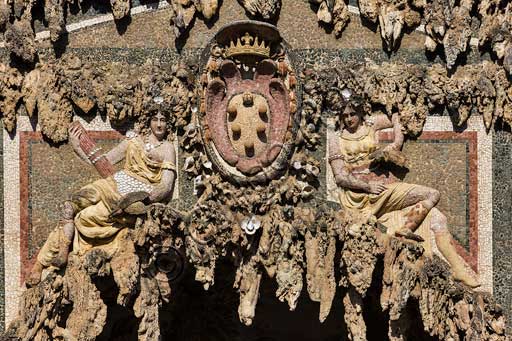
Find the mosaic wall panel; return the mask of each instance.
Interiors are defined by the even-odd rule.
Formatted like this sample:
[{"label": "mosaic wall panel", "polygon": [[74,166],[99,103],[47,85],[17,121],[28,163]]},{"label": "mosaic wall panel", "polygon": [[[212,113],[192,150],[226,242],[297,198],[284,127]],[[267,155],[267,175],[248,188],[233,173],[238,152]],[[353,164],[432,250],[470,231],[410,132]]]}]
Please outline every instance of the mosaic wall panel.
[{"label": "mosaic wall panel", "polygon": [[510,330],[512,315],[512,235],[511,231],[512,223],[512,136],[510,132],[497,132],[493,142],[493,232],[492,236],[493,242],[493,266],[495,270],[493,275],[494,283],[494,294],[497,300],[508,313],[509,325]]},{"label": "mosaic wall panel", "polygon": [[0,122],[0,189],[0,331],[4,331],[5,313],[5,283],[4,260],[5,255],[4,244],[4,190],[3,192],[5,179],[4,176],[4,159],[3,142],[2,144],[4,131],[2,122]]},{"label": "mosaic wall panel", "polygon": [[[95,170],[77,157],[70,145],[51,146],[43,140],[42,135],[38,132],[20,132],[20,168],[21,176],[20,180],[21,198],[20,206],[21,212],[21,253],[23,269],[29,269],[39,249],[43,244],[51,230],[55,228],[59,221],[59,204],[68,199],[71,194],[86,184],[96,180],[98,176]],[[122,136],[116,132],[96,132],[92,131],[89,135],[96,140],[97,145],[107,150],[113,147]],[[22,280],[26,273],[22,272]]]},{"label": "mosaic wall panel", "polygon": [[[23,288],[22,284],[24,275],[30,268],[35,255],[50,231],[58,221],[58,205],[73,191],[89,180],[99,178],[94,172],[75,156],[68,145],[51,146],[42,139],[39,128],[26,117],[20,117],[16,135],[3,134],[3,169],[6,176],[3,185],[4,200],[2,201],[4,210],[2,222],[6,228],[2,238],[7,256],[3,260],[1,269],[5,271],[5,303],[5,320],[7,324],[18,312],[18,297]],[[98,118],[89,122],[81,121],[99,143],[108,149],[121,135],[111,129],[109,124]],[[64,177],[72,180],[62,181]]]}]

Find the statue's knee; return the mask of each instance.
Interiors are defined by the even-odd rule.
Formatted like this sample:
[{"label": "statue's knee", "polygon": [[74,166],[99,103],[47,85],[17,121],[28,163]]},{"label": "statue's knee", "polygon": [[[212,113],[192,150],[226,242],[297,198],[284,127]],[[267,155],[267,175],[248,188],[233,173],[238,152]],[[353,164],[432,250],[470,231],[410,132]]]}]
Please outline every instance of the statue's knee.
[{"label": "statue's knee", "polygon": [[447,230],[447,218],[441,211],[434,207],[431,211],[431,229],[435,232],[441,232]]},{"label": "statue's knee", "polygon": [[435,205],[439,202],[440,198],[440,193],[438,190],[434,189],[429,189],[428,198],[433,204],[434,205]]}]

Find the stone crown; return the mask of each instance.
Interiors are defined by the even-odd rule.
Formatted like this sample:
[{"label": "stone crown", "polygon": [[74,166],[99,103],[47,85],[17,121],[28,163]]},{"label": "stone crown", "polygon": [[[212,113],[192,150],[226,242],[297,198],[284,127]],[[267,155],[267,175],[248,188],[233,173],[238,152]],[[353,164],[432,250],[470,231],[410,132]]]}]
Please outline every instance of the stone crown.
[{"label": "stone crown", "polygon": [[260,44],[259,39],[260,38],[251,36],[247,31],[244,36],[237,38],[235,43],[232,39],[228,48],[226,48],[226,56],[229,57],[241,55],[255,55],[267,58],[270,56],[270,43],[267,47],[263,39]]}]

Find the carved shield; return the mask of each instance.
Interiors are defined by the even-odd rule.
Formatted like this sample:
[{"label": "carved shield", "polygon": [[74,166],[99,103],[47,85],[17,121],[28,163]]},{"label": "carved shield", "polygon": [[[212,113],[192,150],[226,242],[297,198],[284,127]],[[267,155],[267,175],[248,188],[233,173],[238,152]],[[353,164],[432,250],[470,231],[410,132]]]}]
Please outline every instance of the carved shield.
[{"label": "carved shield", "polygon": [[219,32],[210,46],[210,52],[202,78],[203,91],[201,101],[200,118],[204,140],[209,157],[222,173],[243,182],[260,181],[275,177],[284,166],[293,149],[294,127],[294,116],[297,106],[295,89],[296,81],[292,65],[284,44],[276,29],[271,25],[253,22],[243,22],[229,25]]}]

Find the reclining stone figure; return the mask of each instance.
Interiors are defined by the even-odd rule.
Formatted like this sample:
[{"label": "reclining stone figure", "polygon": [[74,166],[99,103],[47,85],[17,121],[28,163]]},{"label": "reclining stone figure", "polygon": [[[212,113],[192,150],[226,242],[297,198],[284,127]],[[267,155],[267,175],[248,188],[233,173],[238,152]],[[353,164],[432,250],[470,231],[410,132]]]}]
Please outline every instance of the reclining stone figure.
[{"label": "reclining stone figure", "polygon": [[93,247],[100,246],[111,253],[118,247],[116,237],[123,228],[134,226],[137,215],[145,212],[147,205],[158,202],[164,202],[171,198],[176,175],[176,158],[174,146],[167,138],[168,132],[166,116],[157,111],[149,115],[149,127],[145,126],[140,134],[129,132],[127,138],[109,152],[93,158],[85,153],[79,145],[85,131],[78,125],[72,125],[69,131],[71,144],[76,153],[85,161],[96,166],[100,159],[113,165],[125,159],[123,169],[85,186],[71,196],[70,200],[63,202],[61,209],[62,219],[57,227],[50,235],[38,254],[37,259],[26,281],[27,286],[33,286],[40,282],[43,269],[52,266],[62,268],[66,263],[70,250],[78,254],[84,253]]},{"label": "reclining stone figure", "polygon": [[[364,216],[375,215],[380,223],[387,228],[388,233],[425,243],[427,253],[431,253],[427,236],[422,237],[415,233],[423,223],[434,233],[437,248],[450,264],[454,278],[471,287],[478,287],[479,283],[467,269],[468,267],[452,245],[452,237],[447,227],[447,217],[435,207],[440,199],[440,193],[435,189],[420,185],[402,182],[381,168],[381,161],[390,161],[400,166],[405,165],[405,157],[400,153],[404,140],[398,114],[393,115],[391,120],[384,114],[375,115],[370,119],[374,122],[366,122],[362,101],[347,88],[341,91],[343,99],[338,109],[342,128],[329,143],[329,160],[336,182],[339,187],[338,195],[340,204],[344,209]],[[378,137],[376,131],[393,127],[394,141],[382,149],[378,149]]]}]

